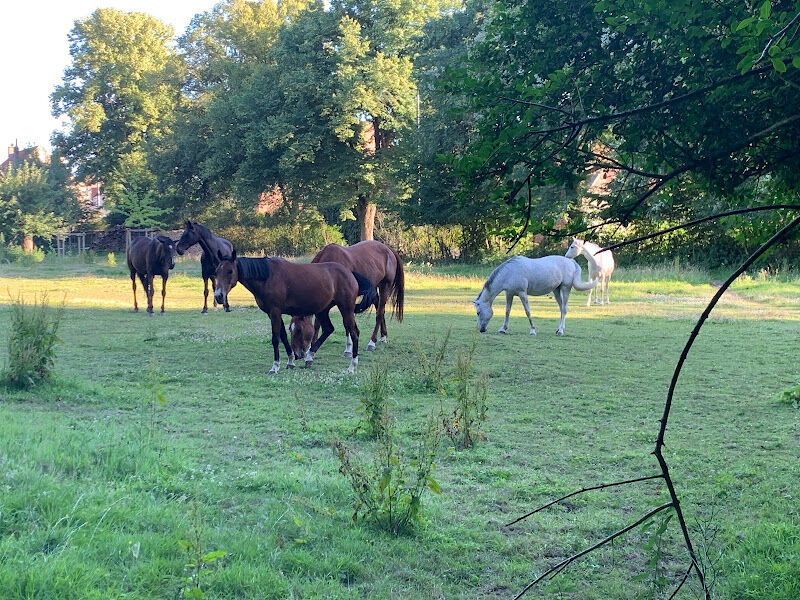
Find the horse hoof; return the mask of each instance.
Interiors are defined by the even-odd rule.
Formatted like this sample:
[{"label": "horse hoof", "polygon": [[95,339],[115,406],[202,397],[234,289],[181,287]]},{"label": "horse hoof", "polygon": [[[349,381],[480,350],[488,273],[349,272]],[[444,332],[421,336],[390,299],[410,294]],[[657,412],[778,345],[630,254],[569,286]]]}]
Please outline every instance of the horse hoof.
[{"label": "horse hoof", "polygon": [[368,344],[366,349],[369,351],[374,351],[376,348],[375,342],[371,341]]},{"label": "horse hoof", "polygon": [[165,315],[165,310],[161,310],[163,311],[160,311],[160,315],[163,315],[161,316]]},{"label": "horse hoof", "polygon": [[347,351],[343,352],[343,357],[347,357],[352,358],[352,351]]},{"label": "horse hoof", "polygon": [[137,308],[135,308],[131,311],[134,313],[138,313],[139,311],[139,309]]},{"label": "horse hoof", "polygon": [[499,332],[497,333],[502,334],[506,334],[507,332],[507,330],[501,329],[497,331]]},{"label": "horse hoof", "polygon": [[536,329],[534,328],[532,328],[529,333],[531,334],[529,335],[535,336],[536,334]]},{"label": "horse hoof", "polygon": [[556,335],[559,336],[563,336],[564,334],[564,332],[560,330],[557,330]]},{"label": "horse hoof", "polygon": [[203,308],[205,309],[201,310],[201,314],[207,314],[208,311],[207,308]]},{"label": "horse hoof", "polygon": [[311,368],[312,364],[312,361],[305,361],[305,368]]},{"label": "horse hoof", "polygon": [[231,312],[231,309],[230,308],[226,306],[225,308],[225,312]]},{"label": "horse hoof", "polygon": [[288,369],[293,369],[295,368],[295,364],[291,363],[293,364],[287,364],[286,367]]},{"label": "horse hoof", "polygon": [[387,340],[386,336],[382,336],[378,341],[380,342],[378,343],[388,344],[388,340]]},{"label": "horse hoof", "polygon": [[149,317],[153,317],[154,315],[154,313],[153,312],[149,312],[148,310],[148,315]]}]

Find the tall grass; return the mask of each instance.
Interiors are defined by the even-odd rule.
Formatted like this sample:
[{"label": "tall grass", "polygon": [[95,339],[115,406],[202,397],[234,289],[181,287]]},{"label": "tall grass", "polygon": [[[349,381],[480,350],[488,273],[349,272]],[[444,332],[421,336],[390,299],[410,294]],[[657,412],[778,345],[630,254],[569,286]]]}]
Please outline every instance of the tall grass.
[{"label": "tall grass", "polygon": [[11,304],[11,331],[8,343],[9,363],[4,375],[7,382],[16,388],[28,388],[49,377],[55,363],[55,346],[61,341],[57,334],[64,312],[63,303],[55,308],[50,306],[45,293],[40,300],[28,305],[20,294]]}]

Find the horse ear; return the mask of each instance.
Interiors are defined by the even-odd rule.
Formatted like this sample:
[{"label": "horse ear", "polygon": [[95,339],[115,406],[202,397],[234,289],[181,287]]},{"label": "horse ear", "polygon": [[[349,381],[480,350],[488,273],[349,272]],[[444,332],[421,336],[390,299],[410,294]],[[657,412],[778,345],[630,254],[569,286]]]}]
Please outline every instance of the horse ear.
[{"label": "horse ear", "polygon": [[237,257],[237,254],[235,248],[233,248],[231,258],[232,261],[236,261]]},{"label": "horse ear", "polygon": [[185,228],[190,230],[191,228],[192,230],[192,225],[190,221],[188,220],[186,220],[185,223]]},{"label": "horse ear", "polygon": [[291,322],[289,326],[289,330],[290,332],[294,332],[295,327],[295,323],[293,322]]}]

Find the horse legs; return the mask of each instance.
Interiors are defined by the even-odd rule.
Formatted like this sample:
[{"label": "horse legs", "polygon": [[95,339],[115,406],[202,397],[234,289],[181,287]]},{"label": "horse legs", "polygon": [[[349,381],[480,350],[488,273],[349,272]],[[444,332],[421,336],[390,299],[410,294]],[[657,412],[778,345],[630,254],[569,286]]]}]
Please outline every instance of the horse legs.
[{"label": "horse legs", "polygon": [[381,336],[380,341],[386,344],[386,339],[387,333],[385,317],[385,309],[388,298],[388,285],[383,283],[379,286],[378,299],[376,306],[376,321],[374,330],[367,347],[367,351],[375,350],[376,344],[378,340],[378,333],[380,329]]},{"label": "horse legs", "polygon": [[605,296],[606,300],[605,302],[606,304],[610,304],[609,291],[609,284],[611,275],[607,275],[604,279]]},{"label": "horse legs", "polygon": [[161,310],[161,314],[165,314],[165,305],[166,287],[168,276],[163,274],[162,279],[162,289],[161,293],[162,297]]},{"label": "horse legs", "polygon": [[[208,309],[207,306],[207,300],[209,293],[209,289],[208,285],[209,281],[209,278],[204,276],[203,278],[204,284],[204,304],[202,309],[201,314],[207,314]],[[216,305],[216,300],[213,300],[213,304]],[[212,288],[216,287],[212,283]]]},{"label": "horse legs", "polygon": [[271,339],[273,348],[274,359],[273,364],[269,371],[269,375],[276,374],[279,370],[280,363],[279,360],[279,342],[282,338],[286,338],[285,330],[282,318],[280,312],[272,312],[270,315],[272,330],[272,335]]},{"label": "horse legs", "polygon": [[[591,305],[591,299],[593,291],[597,288],[593,288],[589,289],[588,294],[586,305],[587,307]],[[597,297],[597,295],[595,291],[595,300]],[[599,286],[599,281],[598,284]]]},{"label": "horse legs", "polygon": [[136,274],[135,270],[131,270],[130,277],[132,282],[132,286],[134,303],[134,307],[133,311],[134,313],[138,312],[138,306],[136,294]]},{"label": "horse legs", "polygon": [[506,333],[508,329],[509,323],[509,319],[513,300],[514,294],[510,291],[506,289],[506,306],[505,319],[503,324],[497,333]]},{"label": "horse legs", "polygon": [[342,312],[342,319],[344,327],[352,341],[353,345],[353,355],[349,366],[346,372],[353,374],[358,363],[358,353],[359,329],[356,322],[353,311]]},{"label": "horse legs", "polygon": [[150,317],[153,315],[153,277],[149,274],[140,275],[140,279],[145,289],[147,300],[147,311]]},{"label": "horse legs", "polygon": [[345,333],[345,349],[343,353],[343,357],[351,357],[354,355],[352,354],[353,344],[352,339],[349,333]]},{"label": "horse legs", "polygon": [[288,357],[287,365],[287,369],[294,369],[295,367],[294,360],[295,356],[290,344],[282,318],[281,317],[280,338],[283,343],[287,353]]},{"label": "horse legs", "polygon": [[556,334],[560,336],[564,334],[565,318],[567,313],[568,299],[571,289],[571,283],[567,283],[561,285],[554,290],[554,295],[560,308],[561,316],[559,327]]},{"label": "horse legs", "polygon": [[521,291],[518,295],[526,313],[530,326],[530,335],[536,335],[536,329],[532,321],[530,313],[528,297],[526,291]]},{"label": "horse legs", "polygon": [[306,366],[310,366],[313,359],[314,355],[321,345],[334,330],[334,327],[330,319],[329,313],[329,309],[324,312],[316,314],[317,322],[321,325],[322,329],[321,335],[313,342],[310,349],[306,353],[305,360]]}]

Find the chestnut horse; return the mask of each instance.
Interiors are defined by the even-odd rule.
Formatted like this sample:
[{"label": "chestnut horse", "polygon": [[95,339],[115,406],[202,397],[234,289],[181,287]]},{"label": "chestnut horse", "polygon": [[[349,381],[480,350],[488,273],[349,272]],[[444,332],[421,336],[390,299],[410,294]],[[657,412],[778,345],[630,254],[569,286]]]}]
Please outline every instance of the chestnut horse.
[{"label": "chestnut horse", "polygon": [[[366,310],[376,302],[377,291],[372,283],[359,273],[349,271],[338,263],[296,264],[280,258],[237,258],[235,250],[228,257],[218,253],[219,262],[215,274],[217,285],[214,294],[218,303],[224,303],[230,290],[239,282],[252,293],[260,309],[269,315],[272,327],[272,342],[274,353],[274,361],[269,373],[274,375],[279,369],[279,341],[283,343],[288,356],[287,368],[293,368],[295,355],[289,343],[282,318],[283,313],[293,316],[305,316],[314,315],[322,327],[322,334],[305,353],[306,366],[310,366],[314,354],[334,330],[329,315],[330,309],[335,306],[339,309],[345,330],[353,341],[353,355],[347,371],[353,373],[358,363],[358,341],[359,333],[354,314]],[[362,301],[356,307],[356,300],[359,295],[363,296]]]},{"label": "chestnut horse", "polygon": [[174,259],[175,249],[172,240],[168,237],[160,235],[154,238],[140,237],[133,239],[126,253],[127,262],[130,272],[134,301],[134,312],[138,312],[138,305],[136,295],[136,276],[138,275],[145,290],[147,298],[147,311],[149,316],[153,316],[154,277],[159,274],[162,278],[162,296],[161,313],[165,314],[165,306],[166,284],[170,270],[174,268]]},{"label": "chestnut horse", "polygon": [[[311,263],[334,262],[341,264],[351,271],[358,272],[368,279],[378,290],[376,305],[376,324],[370,340],[366,350],[374,350],[378,341],[378,333],[380,329],[380,342],[387,343],[387,330],[385,316],[385,309],[387,302],[391,297],[394,317],[401,323],[403,318],[404,290],[404,272],[402,260],[396,251],[377,241],[370,240],[360,242],[352,246],[347,247],[336,244],[329,244],[319,251]],[[349,355],[351,343],[348,339],[344,356]],[[316,324],[315,331],[320,326]]]},{"label": "chestnut horse", "polygon": [[[221,251],[224,255],[230,255],[233,250],[233,245],[229,240],[215,236],[209,229],[198,223],[187,220],[185,224],[185,228],[176,246],[176,250],[179,255],[183,255],[185,251],[195,244],[199,244],[202,250],[201,259],[201,272],[204,283],[204,305],[201,313],[207,314],[208,283],[211,279],[212,289],[216,287],[214,276],[217,263],[217,252]],[[231,312],[226,300],[224,306],[225,312]],[[217,303],[214,301],[215,308]]]}]

